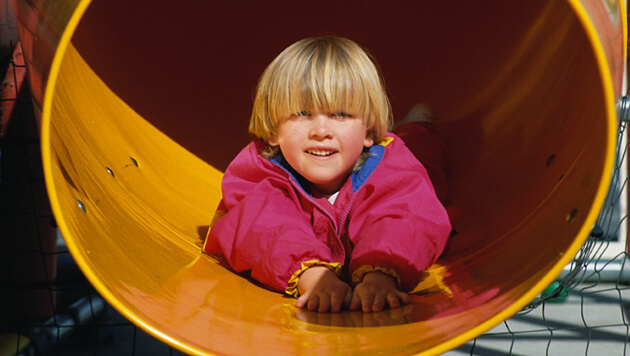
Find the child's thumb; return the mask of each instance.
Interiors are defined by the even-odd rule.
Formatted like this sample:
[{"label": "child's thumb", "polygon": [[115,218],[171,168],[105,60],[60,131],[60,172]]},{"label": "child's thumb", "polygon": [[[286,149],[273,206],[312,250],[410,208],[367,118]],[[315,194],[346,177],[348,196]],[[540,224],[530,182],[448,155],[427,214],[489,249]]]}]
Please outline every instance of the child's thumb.
[{"label": "child's thumb", "polygon": [[305,293],[298,298],[296,302],[296,307],[299,308],[304,308],[308,305],[309,297],[309,293]]}]

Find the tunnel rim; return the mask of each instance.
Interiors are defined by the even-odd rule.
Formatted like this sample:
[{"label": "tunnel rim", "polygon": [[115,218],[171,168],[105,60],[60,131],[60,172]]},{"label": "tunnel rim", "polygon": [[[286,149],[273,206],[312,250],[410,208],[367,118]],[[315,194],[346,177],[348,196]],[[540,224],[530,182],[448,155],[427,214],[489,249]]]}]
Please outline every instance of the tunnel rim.
[{"label": "tunnel rim", "polygon": [[[582,27],[591,45],[600,74],[606,105],[607,145],[605,159],[596,194],[587,216],[579,232],[567,249],[567,253],[554,265],[534,287],[514,301],[509,307],[501,310],[494,316],[452,339],[423,352],[437,354],[445,352],[473,339],[521,310],[557,277],[587,239],[603,205],[613,168],[616,136],[616,113],[614,104],[616,100],[607,58],[595,28],[582,3],[578,0],[568,0],[575,15],[582,23]],[[92,1],[88,0],[80,0],[64,30],[54,54],[46,84],[42,109],[41,135],[43,168],[46,185],[54,215],[61,217],[63,212],[54,188],[54,178],[51,155],[50,129],[57,80],[64,57],[73,35],[83,15]],[[100,281],[85,260],[81,258],[74,240],[70,239],[68,247],[74,258],[82,259],[77,262],[85,275],[98,292],[102,294],[106,300],[135,324],[159,339],[181,350],[198,354],[205,354],[206,352],[182,343],[157,329],[121,306],[123,303],[109,291],[105,284]],[[71,232],[64,219],[59,219],[57,223],[62,234]],[[627,35],[625,18],[622,14],[625,41]],[[623,2],[619,2],[624,12]],[[624,63],[626,56],[624,47]]]}]

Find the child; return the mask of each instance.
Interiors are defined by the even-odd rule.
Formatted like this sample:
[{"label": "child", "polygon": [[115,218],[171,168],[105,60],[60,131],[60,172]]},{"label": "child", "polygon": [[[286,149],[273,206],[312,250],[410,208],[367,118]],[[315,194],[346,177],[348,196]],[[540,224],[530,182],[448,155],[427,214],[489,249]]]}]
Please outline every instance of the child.
[{"label": "child", "polygon": [[[236,272],[250,271],[252,277],[271,289],[297,297],[296,307],[322,312],[338,312],[342,307],[367,312],[382,311],[385,307],[396,308],[411,301],[406,292],[414,288],[424,270],[434,263],[445,247],[451,228],[445,209],[437,198],[426,170],[395,134],[386,134],[391,122],[391,109],[378,69],[367,53],[353,41],[336,37],[320,37],[301,40],[288,47],[267,67],[260,79],[255,96],[249,131],[258,139],[243,149],[227,168],[222,183],[223,198],[203,249],[208,253],[224,257]],[[431,115],[420,106],[397,128],[411,127],[412,134],[432,138]],[[443,146],[427,148],[440,155]],[[438,160],[436,171],[443,170]]]}]

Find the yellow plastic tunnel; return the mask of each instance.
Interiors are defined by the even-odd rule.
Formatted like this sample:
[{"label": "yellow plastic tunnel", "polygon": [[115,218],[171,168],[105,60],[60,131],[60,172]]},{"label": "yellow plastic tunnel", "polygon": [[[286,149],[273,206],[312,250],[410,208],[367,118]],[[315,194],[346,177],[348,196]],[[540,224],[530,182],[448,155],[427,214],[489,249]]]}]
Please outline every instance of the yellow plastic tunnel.
[{"label": "yellow plastic tunnel", "polygon": [[[445,1],[241,1],[15,0],[21,40],[27,62],[34,103],[41,121],[43,164],[53,212],[71,253],[94,287],[123,315],[159,339],[191,354],[438,354],[478,336],[520,310],[554,280],[588,236],[603,203],[613,165],[616,134],[616,103],[621,95],[626,39],[625,7],[621,1],[607,0],[449,2]],[[199,252],[219,199],[222,170],[248,141],[247,128],[254,86],[263,69],[281,50],[302,37],[330,34],[351,38],[369,50],[381,65],[397,119],[418,102],[430,102],[439,114],[441,128],[449,147],[450,202],[462,211],[449,249],[416,288],[411,306],[373,314],[350,312],[323,315],[296,310],[293,299],[264,289]]]}]

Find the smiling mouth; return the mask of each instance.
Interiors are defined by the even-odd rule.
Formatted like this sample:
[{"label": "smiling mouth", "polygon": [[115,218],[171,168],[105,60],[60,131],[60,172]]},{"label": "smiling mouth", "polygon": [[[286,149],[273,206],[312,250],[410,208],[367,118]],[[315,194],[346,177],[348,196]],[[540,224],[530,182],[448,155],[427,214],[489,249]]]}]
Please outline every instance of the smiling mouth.
[{"label": "smiling mouth", "polygon": [[317,156],[320,157],[324,157],[332,155],[337,152],[333,151],[327,150],[307,150],[306,152],[311,155]]}]

